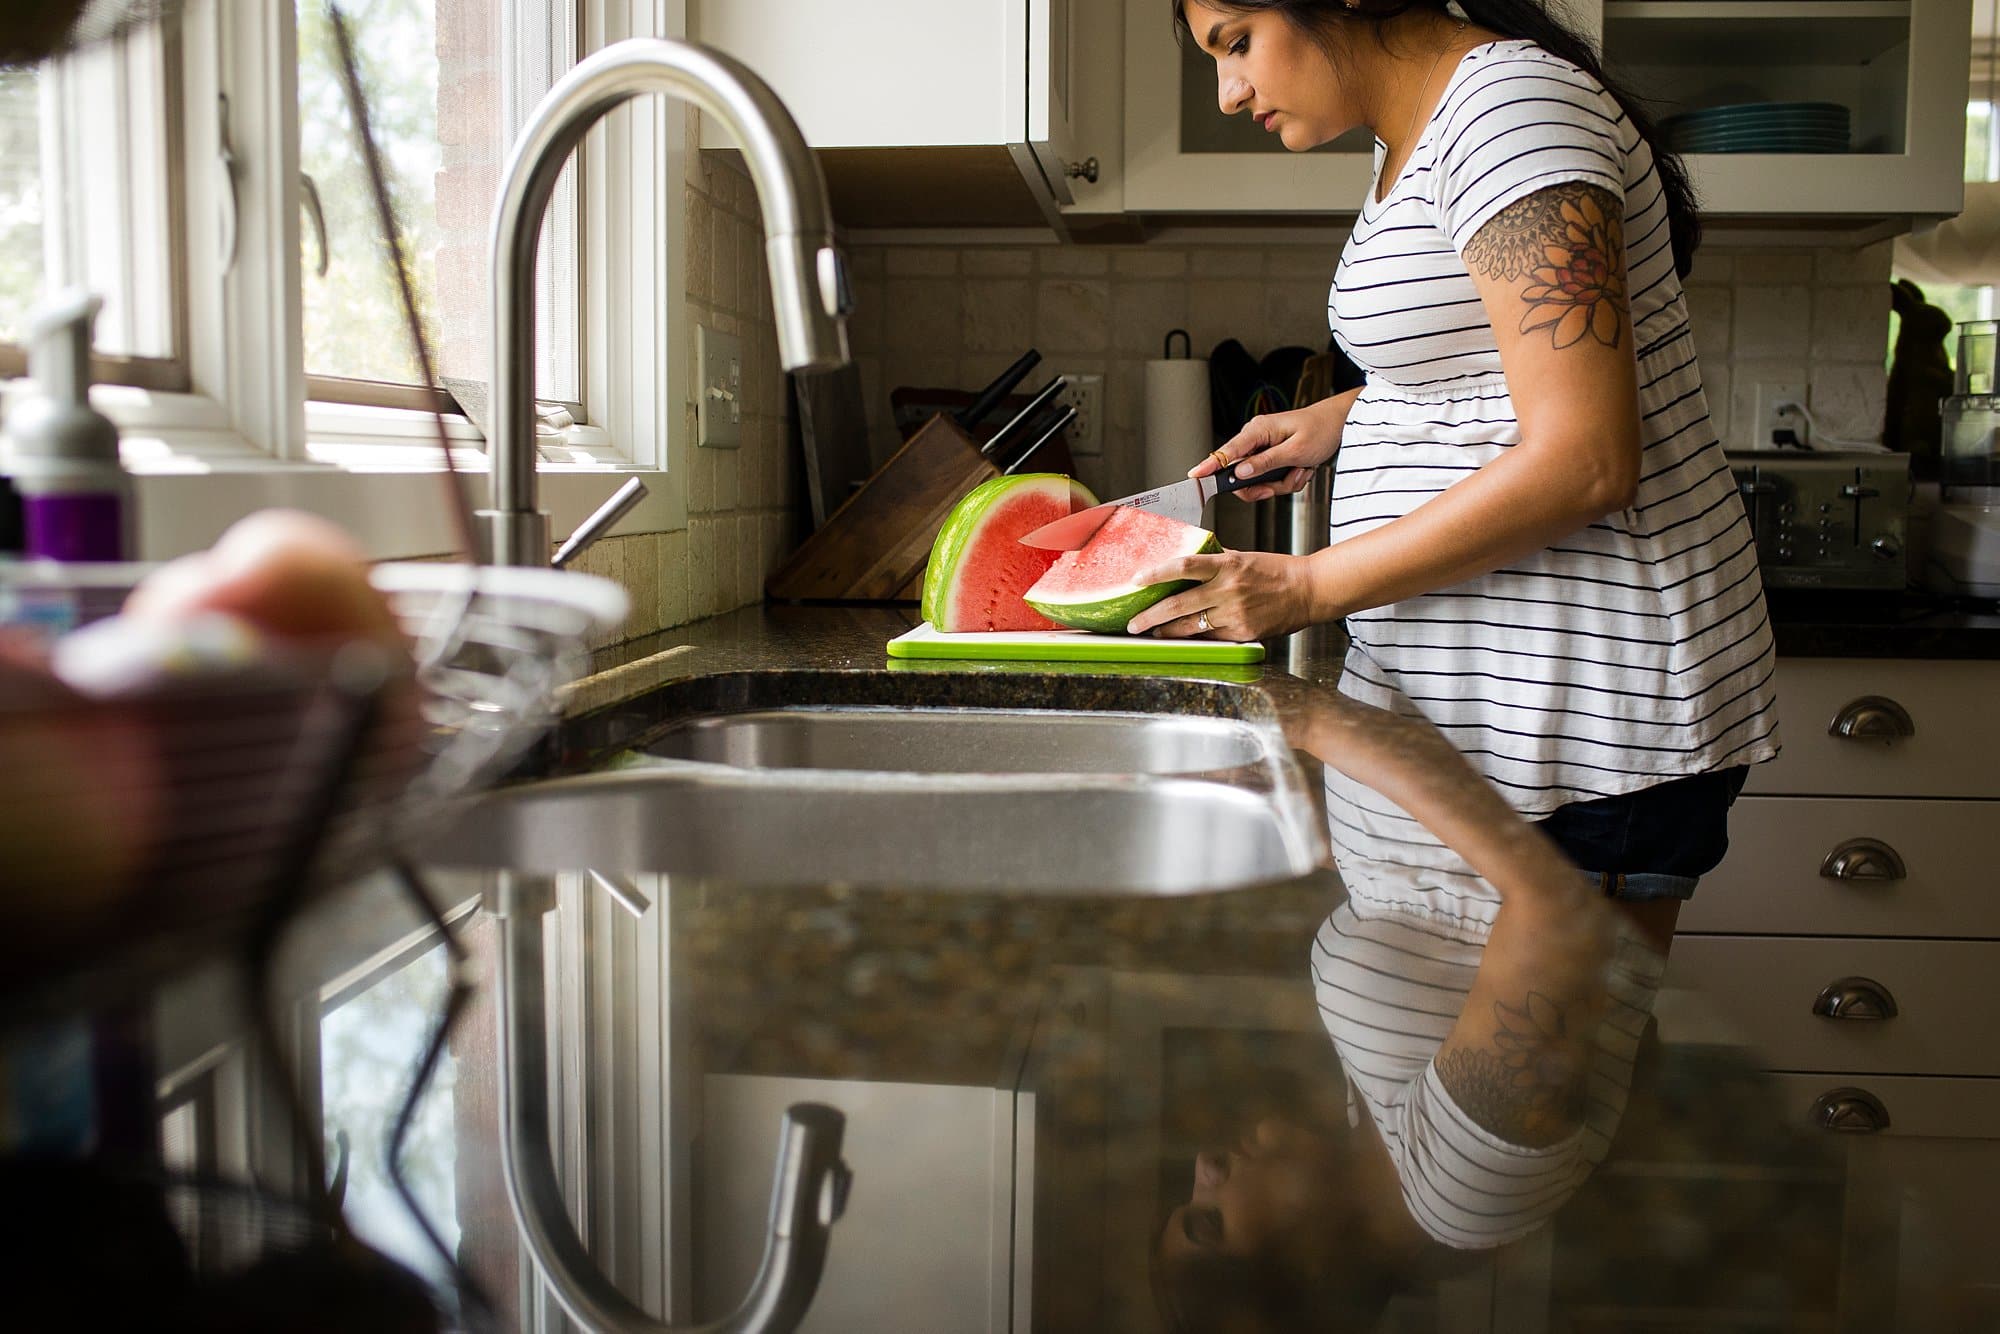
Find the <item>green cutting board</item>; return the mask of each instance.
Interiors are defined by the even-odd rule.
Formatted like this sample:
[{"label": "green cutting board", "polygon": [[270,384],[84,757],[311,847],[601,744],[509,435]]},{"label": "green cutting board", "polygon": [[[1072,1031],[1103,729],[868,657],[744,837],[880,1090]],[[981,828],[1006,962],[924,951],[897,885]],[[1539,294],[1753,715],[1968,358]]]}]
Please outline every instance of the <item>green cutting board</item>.
[{"label": "green cutting board", "polygon": [[1266,655],[1262,643],[1238,643],[1196,638],[1156,638],[1149,636],[1106,635],[1080,631],[939,632],[926,622],[888,641],[887,654],[893,658],[1194,663],[1237,664],[1262,662]]}]

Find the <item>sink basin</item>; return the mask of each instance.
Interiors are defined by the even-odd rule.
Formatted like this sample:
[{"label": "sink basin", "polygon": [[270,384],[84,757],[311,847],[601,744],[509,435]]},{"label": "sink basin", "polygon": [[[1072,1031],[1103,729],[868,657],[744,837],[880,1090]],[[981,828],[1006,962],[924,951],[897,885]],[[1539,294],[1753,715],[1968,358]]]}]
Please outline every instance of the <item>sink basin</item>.
[{"label": "sink basin", "polygon": [[1016,711],[936,708],[899,709],[882,707],[768,710],[687,721],[644,748],[646,755],[754,769],[833,769],[933,773],[1193,773],[1249,766],[1264,757],[1265,740],[1254,725],[1238,719],[1135,713],[1058,710]]},{"label": "sink basin", "polygon": [[1325,855],[1325,830],[1264,697],[1210,682],[1081,677],[966,676],[946,681],[881,672],[724,673],[678,682],[588,720],[580,748],[612,757],[604,771],[537,780],[478,797],[423,855],[429,863],[542,873],[687,874],[752,887],[855,885],[1048,895],[1171,895],[1245,887],[1308,874]]},{"label": "sink basin", "polygon": [[752,886],[805,886],[841,883],[980,892],[1171,895],[1243,887],[1308,873],[1319,860],[1314,826],[1290,818],[1270,794],[1202,780],[1101,775],[1060,784],[1045,780],[940,779],[909,774],[807,774],[776,784],[755,773],[718,778],[657,768],[556,779],[502,790],[483,798],[428,856],[432,862],[542,873],[593,869],[606,872],[686,874]]}]

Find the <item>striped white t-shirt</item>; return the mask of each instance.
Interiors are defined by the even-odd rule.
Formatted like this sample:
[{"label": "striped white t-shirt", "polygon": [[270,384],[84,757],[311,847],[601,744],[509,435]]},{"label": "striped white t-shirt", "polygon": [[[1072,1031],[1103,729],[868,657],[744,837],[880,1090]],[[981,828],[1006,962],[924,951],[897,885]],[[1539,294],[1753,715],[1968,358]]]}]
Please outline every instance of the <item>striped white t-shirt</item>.
[{"label": "striped white t-shirt", "polygon": [[1492,574],[1348,617],[1352,644],[1342,689],[1369,703],[1406,694],[1525,815],[1776,755],[1775,657],[1750,528],[1708,412],[1670,244],[1665,198],[1650,150],[1612,97],[1587,73],[1523,40],[1478,46],[1461,60],[1401,174],[1379,203],[1371,186],[1332,283],[1328,313],[1336,338],[1369,379],[1349,415],[1337,459],[1330,536],[1335,544],[1405,515],[1522,439],[1491,328],[1461,252],[1483,225],[1507,205],[1559,182],[1586,181],[1622,200],[1644,447],[1636,503]]},{"label": "striped white t-shirt", "polygon": [[1580,1121],[1577,1130],[1552,1145],[1514,1144],[1475,1122],[1456,1102],[1436,1070],[1435,1057],[1460,1016],[1481,961],[1484,945],[1427,929],[1422,919],[1352,899],[1334,910],[1317,933],[1311,957],[1316,1000],[1348,1081],[1351,1102],[1370,1117],[1396,1169],[1405,1209],[1428,1236],[1459,1249],[1502,1246],[1535,1230],[1565,1204],[1608,1154],[1627,1105],[1638,1049],[1663,974],[1665,961],[1629,929],[1622,930],[1606,970],[1607,1006],[1596,1028]]}]

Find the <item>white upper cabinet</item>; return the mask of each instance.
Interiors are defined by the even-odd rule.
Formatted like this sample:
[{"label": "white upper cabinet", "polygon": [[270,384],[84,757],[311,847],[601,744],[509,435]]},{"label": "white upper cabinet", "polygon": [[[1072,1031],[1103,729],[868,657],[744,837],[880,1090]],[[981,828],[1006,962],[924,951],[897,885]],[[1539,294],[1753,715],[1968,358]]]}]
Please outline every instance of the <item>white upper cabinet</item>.
[{"label": "white upper cabinet", "polygon": [[[695,39],[740,58],[771,85],[796,118],[808,142],[820,151],[839,220],[848,225],[955,225],[1054,222],[1058,205],[1068,204],[1076,76],[1073,55],[1074,0],[854,0],[844,5],[805,0],[701,0],[692,22]],[[731,147],[725,134],[705,121],[703,147]]]},{"label": "white upper cabinet", "polygon": [[[1846,108],[1853,138],[1848,151],[1832,153],[1689,153],[1685,157],[1705,212],[1714,218],[1791,218],[1842,229],[1951,216],[1960,211],[1972,0],[1571,0],[1569,15],[1603,49],[1607,68],[1647,99],[1657,119],[1724,106],[1763,102],[1832,102]],[[1214,62],[1191,43],[1178,44],[1166,0],[1125,0],[1123,211],[1142,215],[1353,214],[1372,180],[1372,141],[1364,130],[1308,154],[1292,154],[1245,117],[1219,113]]]}]

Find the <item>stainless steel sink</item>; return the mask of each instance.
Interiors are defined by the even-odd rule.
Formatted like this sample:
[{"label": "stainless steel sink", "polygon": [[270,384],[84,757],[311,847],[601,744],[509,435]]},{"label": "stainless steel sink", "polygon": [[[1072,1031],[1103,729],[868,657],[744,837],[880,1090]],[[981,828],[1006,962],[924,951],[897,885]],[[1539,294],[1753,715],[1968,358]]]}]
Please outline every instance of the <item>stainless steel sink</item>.
[{"label": "stainless steel sink", "polygon": [[692,720],[678,725],[644,748],[647,755],[752,769],[828,769],[932,773],[1109,773],[1172,774],[1224,770],[1257,763],[1265,755],[1266,741],[1254,725],[1238,719],[1136,713],[1059,710],[1020,711],[875,707],[771,710]]},{"label": "stainless steel sink", "polygon": [[1301,820],[1280,794],[1195,779],[1097,775],[1068,780],[793,771],[783,783],[755,770],[729,776],[649,769],[550,780],[490,793],[428,855],[433,862],[545,873],[590,869],[606,872],[686,874],[753,886],[798,886],[836,883],[1036,894],[1183,894],[1266,883],[1310,872],[1320,857],[1316,823]]},{"label": "stainless steel sink", "polygon": [[750,887],[855,885],[1048,895],[1170,895],[1240,888],[1308,874],[1325,856],[1325,829],[1266,700],[1218,683],[974,675],[951,683],[952,708],[936,706],[938,683],[881,672],[723,674],[680,682],[603,715],[583,747],[615,756],[605,771],[527,782],[479,797],[423,855],[425,862],[539,873],[688,874]]}]

